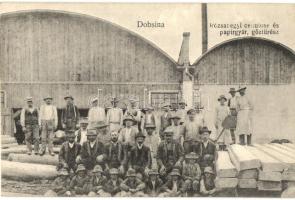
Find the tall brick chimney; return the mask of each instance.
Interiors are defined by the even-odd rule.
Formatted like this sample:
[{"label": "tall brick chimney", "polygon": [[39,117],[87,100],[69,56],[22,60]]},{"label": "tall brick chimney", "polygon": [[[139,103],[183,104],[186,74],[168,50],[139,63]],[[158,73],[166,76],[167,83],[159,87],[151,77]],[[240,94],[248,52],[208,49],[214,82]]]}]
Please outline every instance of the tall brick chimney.
[{"label": "tall brick chimney", "polygon": [[178,61],[178,65],[182,66],[184,65],[188,65],[190,64],[189,57],[189,44],[190,32],[184,32],[183,35],[183,39],[179,55]]},{"label": "tall brick chimney", "polygon": [[207,5],[206,3],[202,3],[201,5],[202,21],[202,54],[204,54],[208,49],[208,30],[207,13]]}]

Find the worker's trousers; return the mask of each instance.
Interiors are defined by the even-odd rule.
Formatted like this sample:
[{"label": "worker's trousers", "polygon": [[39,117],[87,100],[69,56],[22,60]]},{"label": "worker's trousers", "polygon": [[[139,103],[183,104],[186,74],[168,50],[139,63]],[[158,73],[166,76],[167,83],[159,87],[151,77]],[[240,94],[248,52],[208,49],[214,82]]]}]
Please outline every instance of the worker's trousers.
[{"label": "worker's trousers", "polygon": [[54,129],[54,120],[42,120],[41,123],[42,130],[41,137],[42,144],[41,148],[41,152],[39,153],[45,153],[46,149],[46,145],[48,144],[48,149],[49,153],[52,153],[53,151],[53,147]]},{"label": "worker's trousers", "polygon": [[34,152],[37,153],[39,152],[39,145],[40,139],[39,132],[39,128],[38,124],[26,124],[25,127],[26,127],[25,136],[25,140],[27,147],[27,149],[30,153],[32,150],[32,141],[34,145]]}]

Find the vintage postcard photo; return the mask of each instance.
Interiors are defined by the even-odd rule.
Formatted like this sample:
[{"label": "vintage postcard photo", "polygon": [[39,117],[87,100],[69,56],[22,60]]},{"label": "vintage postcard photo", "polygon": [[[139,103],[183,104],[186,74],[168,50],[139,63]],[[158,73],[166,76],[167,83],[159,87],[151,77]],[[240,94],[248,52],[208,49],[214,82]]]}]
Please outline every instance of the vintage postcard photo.
[{"label": "vintage postcard photo", "polygon": [[1,2],[0,6],[1,160],[1,196],[28,197],[235,197],[295,197],[295,4],[173,3],[15,3]]}]

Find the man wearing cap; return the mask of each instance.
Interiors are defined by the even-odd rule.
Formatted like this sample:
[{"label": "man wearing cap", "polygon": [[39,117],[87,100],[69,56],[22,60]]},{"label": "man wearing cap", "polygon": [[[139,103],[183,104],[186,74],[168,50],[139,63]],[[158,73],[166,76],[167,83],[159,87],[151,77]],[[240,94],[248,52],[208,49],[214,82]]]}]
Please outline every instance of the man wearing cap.
[{"label": "man wearing cap", "polygon": [[27,103],[27,107],[23,108],[21,112],[20,119],[21,124],[23,132],[25,133],[25,139],[27,147],[27,154],[31,155],[32,151],[32,142],[33,140],[34,148],[34,153],[37,154],[39,153],[39,144],[40,140],[39,133],[39,113],[38,109],[33,106],[33,101],[31,96],[26,99]]},{"label": "man wearing cap", "polygon": [[250,100],[246,94],[245,96],[246,87],[241,87],[238,91],[240,94],[240,96],[237,101],[237,113],[238,111],[237,118],[237,124],[236,131],[237,135],[239,135],[240,144],[243,145],[245,145],[245,136],[247,136],[247,144],[250,145],[251,145],[252,133],[253,132],[252,127],[252,122],[253,124],[252,117],[253,110],[254,108],[252,103]]},{"label": "man wearing cap", "polygon": [[[218,99],[219,105],[216,107],[215,112],[215,123],[216,133],[216,137],[218,137],[221,132],[222,132],[223,128],[222,124],[225,118],[230,115],[230,111],[228,106],[224,103],[228,100],[227,99],[224,95],[220,95],[220,96]],[[228,145],[232,144],[232,140],[231,135],[229,129],[225,129],[222,134],[218,139],[217,141],[220,150],[225,150],[227,145]]]},{"label": "man wearing cap", "polygon": [[138,179],[136,175],[136,171],[133,169],[129,169],[127,172],[126,179],[121,183],[120,187],[122,191],[121,193],[121,197],[142,197],[146,196],[143,192],[145,188],[145,183]]},{"label": "man wearing cap", "polygon": [[122,184],[123,180],[120,178],[119,177],[119,173],[118,169],[114,168],[112,168],[109,170],[110,178],[106,183],[103,188],[104,188],[104,191],[108,193],[112,196],[120,196],[121,189],[120,186]]},{"label": "man wearing cap", "polygon": [[79,111],[76,105],[74,105],[74,99],[71,95],[67,95],[69,96],[64,97],[66,104],[65,108],[62,109],[62,113],[61,117],[62,119],[62,125],[65,130],[74,130],[75,132],[77,125],[80,116]]},{"label": "man wearing cap", "polygon": [[169,119],[171,115],[170,110],[170,104],[167,104],[167,103],[162,106],[163,113],[160,118],[160,124],[161,122],[160,130],[160,134],[164,132],[165,129],[169,126],[170,126],[170,121]]},{"label": "man wearing cap", "polygon": [[184,192],[187,192],[185,193],[190,195],[188,196],[195,194],[199,192],[200,181],[202,172],[199,165],[197,161],[199,157],[195,152],[188,153],[190,154],[185,155],[185,161],[183,165],[182,174],[183,179],[184,177]]},{"label": "man wearing cap", "polygon": [[105,122],[101,121],[102,122],[98,122],[94,124],[93,123],[91,127],[90,125],[90,129],[96,129],[97,135],[97,140],[102,143],[105,144],[109,143],[111,139],[111,135],[109,131],[108,130],[108,126]]},{"label": "man wearing cap", "polygon": [[137,100],[133,99],[129,99],[130,104],[127,109],[127,110],[124,115],[125,117],[129,115],[134,119],[134,125],[132,125],[138,129],[139,127],[139,125],[141,121],[141,110],[137,107],[136,102],[137,104]]},{"label": "man wearing cap", "polygon": [[96,129],[92,128],[91,128],[87,130],[87,141],[83,143],[81,150],[81,154],[77,157],[77,163],[83,163],[87,170],[92,170],[96,164],[102,164],[103,160],[103,150],[104,146],[101,142],[97,140],[97,136]]},{"label": "man wearing cap", "polygon": [[148,174],[149,176],[146,182],[145,183],[146,187],[145,188],[145,193],[148,194],[149,197],[156,197],[162,192],[164,192],[163,187],[163,181],[159,178],[159,174],[157,170],[155,169],[151,169]]},{"label": "man wearing cap", "polygon": [[186,120],[187,114],[187,112],[185,108],[187,105],[183,99],[179,101],[179,108],[176,113],[176,115],[180,117],[180,125],[184,124]]},{"label": "man wearing cap", "polygon": [[173,130],[174,134],[173,132],[173,139],[183,146],[184,136],[185,131],[185,127],[182,125],[180,125],[180,119],[181,119],[178,115],[174,114],[175,115],[170,116],[171,126],[168,127],[168,128]]},{"label": "man wearing cap", "polygon": [[127,163],[127,151],[123,144],[119,141],[118,140],[118,133],[117,131],[113,131],[112,133],[111,131],[111,140],[105,145],[104,150],[104,159],[107,172],[108,170],[112,168],[118,168],[120,173],[123,174],[124,174]]},{"label": "man wearing cap", "polygon": [[152,164],[150,148],[143,144],[146,136],[141,132],[139,132],[136,136],[136,145],[131,148],[129,156],[129,168],[132,168],[136,170],[136,173],[140,173],[143,175],[147,174],[148,170],[150,169]]},{"label": "man wearing cap", "polygon": [[106,120],[106,114],[105,109],[99,106],[98,103],[98,99],[96,96],[94,99],[93,97],[91,104],[92,102],[92,106],[89,110],[88,115],[88,120],[90,125],[94,124],[101,121],[105,122]]},{"label": "man wearing cap", "polygon": [[46,150],[46,145],[48,142],[48,146],[49,154],[53,156],[55,155],[53,151],[53,145],[54,131],[57,127],[58,123],[57,109],[56,107],[52,105],[52,102],[53,98],[48,96],[44,98],[45,104],[40,107],[39,121],[39,125],[42,129],[41,136],[42,145],[41,146],[40,155],[44,155]]},{"label": "man wearing cap", "polygon": [[202,170],[207,166],[215,167],[214,166],[215,161],[217,158],[216,146],[213,142],[209,141],[209,137],[211,133],[211,131],[206,127],[202,127],[202,128],[200,131],[202,141],[200,147],[200,166]]},{"label": "man wearing cap", "polygon": [[67,196],[71,196],[70,187],[70,183],[71,181],[69,175],[68,170],[64,168],[62,168],[58,173],[58,177],[53,181],[51,185],[52,185],[52,189],[46,192],[44,196],[50,196],[52,197],[57,196],[61,196],[65,197]]},{"label": "man wearing cap", "polygon": [[61,168],[67,168],[69,172],[70,172],[72,169],[74,173],[77,167],[76,160],[81,150],[81,146],[80,144],[75,142],[75,135],[73,131],[71,130],[67,130],[67,135],[66,133],[67,141],[63,143],[60,149],[59,156],[58,155],[59,161],[59,163],[57,167],[58,171]]},{"label": "man wearing cap", "polygon": [[148,124],[145,126],[144,135],[146,136],[144,144],[149,148],[151,152],[152,166],[153,168],[157,167],[156,157],[157,153],[157,150],[159,145],[161,141],[160,137],[159,136],[156,132],[155,129],[157,128],[152,124]]},{"label": "man wearing cap", "polygon": [[175,168],[174,168],[170,174],[171,178],[164,184],[163,189],[165,192],[159,195],[159,197],[179,197],[183,194],[184,190],[183,184],[184,185],[179,169]]},{"label": "man wearing cap", "polygon": [[154,111],[154,108],[152,106],[148,106],[143,110],[145,110],[145,114],[142,119],[141,126],[141,130],[144,130],[146,125],[150,125],[151,124],[155,126],[156,126],[156,120],[155,120],[156,118],[153,111]]},{"label": "man wearing cap", "polygon": [[78,129],[75,133],[76,137],[76,142],[77,142],[82,145],[86,140],[87,142],[87,130],[88,122],[87,118],[81,118],[80,121],[80,126],[79,131]]},{"label": "man wearing cap", "polygon": [[201,180],[200,183],[200,191],[202,195],[207,196],[212,196],[216,191],[214,180],[215,180],[215,175],[212,168],[212,167],[207,166],[209,167],[205,167],[204,171],[204,175],[203,175]]},{"label": "man wearing cap", "polygon": [[72,194],[75,195],[75,194],[82,195],[87,195],[88,193],[89,182],[89,178],[87,175],[85,166],[83,164],[79,164],[76,171],[76,174],[71,181],[69,186]]},{"label": "man wearing cap", "polygon": [[157,161],[160,174],[162,180],[165,180],[167,175],[171,172],[174,167],[180,167],[183,160],[183,149],[181,145],[177,142],[173,140],[173,130],[171,129],[166,128],[164,132],[165,136],[165,140],[161,142],[161,143],[158,148],[157,155]]},{"label": "man wearing cap", "polygon": [[124,121],[125,127],[120,130],[119,139],[119,141],[123,143],[127,149],[128,153],[131,148],[131,147],[135,145],[135,137],[138,131],[138,129],[133,126],[134,122],[135,122],[133,117],[129,115],[128,115],[124,117]]},{"label": "man wearing cap", "polygon": [[120,130],[120,129],[123,125],[123,112],[121,108],[118,108],[118,104],[119,100],[117,98],[113,98],[111,102],[113,106],[113,107],[108,110],[107,113],[106,121],[109,126],[110,131],[116,131]]},{"label": "man wearing cap", "polygon": [[103,189],[104,186],[107,181],[107,179],[106,177],[102,175],[103,171],[102,167],[100,165],[96,165],[92,171],[92,175],[90,178],[89,186],[88,190],[89,190],[88,196],[92,196],[92,197],[96,196],[105,197],[110,197],[110,194],[107,194]]}]

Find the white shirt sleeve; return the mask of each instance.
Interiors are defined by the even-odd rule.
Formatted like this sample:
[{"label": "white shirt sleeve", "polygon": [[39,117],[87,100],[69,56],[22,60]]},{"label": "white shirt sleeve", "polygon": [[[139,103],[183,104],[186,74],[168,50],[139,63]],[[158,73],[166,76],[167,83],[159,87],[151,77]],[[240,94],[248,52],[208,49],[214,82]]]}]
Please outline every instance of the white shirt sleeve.
[{"label": "white shirt sleeve", "polygon": [[21,126],[24,127],[25,125],[25,109],[23,108],[21,112],[20,119]]}]

